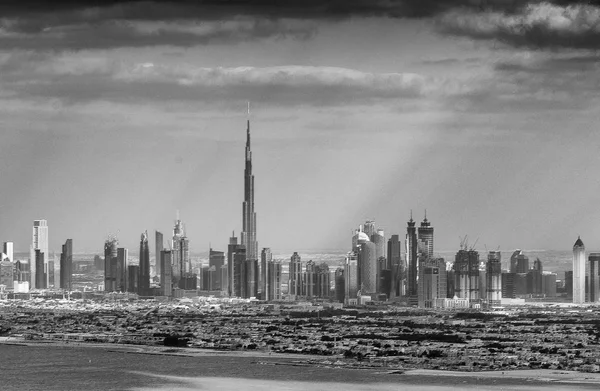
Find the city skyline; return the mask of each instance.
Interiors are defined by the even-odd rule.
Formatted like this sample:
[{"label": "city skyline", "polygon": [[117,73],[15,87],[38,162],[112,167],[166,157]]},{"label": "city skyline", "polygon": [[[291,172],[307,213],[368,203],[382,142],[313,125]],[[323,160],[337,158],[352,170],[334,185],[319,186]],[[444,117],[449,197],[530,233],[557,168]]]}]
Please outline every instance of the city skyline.
[{"label": "city skyline", "polygon": [[66,238],[73,238],[75,252],[101,253],[104,238],[117,231],[122,247],[136,249],[139,231],[168,231],[174,210],[180,209],[195,253],[208,251],[208,243],[224,251],[231,231],[239,231],[243,131],[247,101],[252,101],[253,146],[259,240],[275,252],[296,249],[344,249],[353,223],[373,218],[389,233],[402,235],[410,208],[419,222],[426,207],[436,227],[436,249],[457,249],[460,236],[467,235],[490,247],[567,250],[580,234],[591,250],[600,248],[600,230],[593,212],[600,184],[592,178],[600,163],[595,147],[600,139],[592,127],[600,113],[595,85],[600,58],[594,51],[599,37],[593,26],[600,18],[600,6],[577,1],[521,2],[493,0],[484,3],[462,0],[448,2],[410,1],[369,2],[351,1],[341,6],[335,2],[237,3],[212,2],[204,7],[187,2],[91,2],[15,2],[3,8],[0,56],[3,131],[0,140],[0,170],[4,175],[0,193],[0,237],[15,244],[15,252],[29,251],[31,222],[42,217],[50,225],[49,252],[59,253]]}]

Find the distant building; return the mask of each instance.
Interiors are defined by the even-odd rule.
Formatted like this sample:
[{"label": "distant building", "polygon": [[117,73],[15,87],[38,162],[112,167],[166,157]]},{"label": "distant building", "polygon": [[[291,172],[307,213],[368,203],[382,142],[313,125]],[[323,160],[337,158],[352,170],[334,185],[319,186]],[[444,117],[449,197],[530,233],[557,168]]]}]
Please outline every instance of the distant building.
[{"label": "distant building", "polygon": [[316,282],[316,272],[315,267],[316,267],[315,263],[310,259],[305,265],[305,269],[302,280],[303,284],[302,295],[309,299],[316,296],[315,288]]},{"label": "distant building", "polygon": [[345,294],[344,296],[345,304],[349,304],[353,301],[356,302],[358,295],[357,295],[360,288],[359,286],[358,271],[358,258],[355,252],[349,252],[345,260],[344,271],[344,282]]},{"label": "distant building", "polygon": [[144,296],[149,295],[150,273],[150,257],[149,252],[148,235],[146,230],[141,236],[140,240],[139,263],[138,293],[140,296]]},{"label": "distant building", "polygon": [[335,271],[334,277],[335,279],[335,299],[337,302],[344,303],[345,293],[345,283],[344,268],[340,267]]},{"label": "distant building", "polygon": [[573,297],[573,271],[565,271],[565,290],[567,298],[572,299]]},{"label": "distant building", "polygon": [[272,265],[272,254],[270,248],[263,248],[261,252],[261,258],[260,271],[261,279],[260,277],[261,291],[261,298],[266,301],[273,300],[269,296],[270,287],[269,286],[270,281],[268,277],[268,270]]},{"label": "distant building", "polygon": [[128,250],[125,248],[117,248],[116,270],[115,279],[115,290],[119,292],[127,292],[128,277],[127,279],[128,265]]},{"label": "distant building", "polygon": [[162,275],[161,254],[164,248],[164,240],[162,232],[155,230],[155,267],[156,275],[160,277]]},{"label": "distant building", "polygon": [[67,239],[65,243],[62,246],[62,250],[60,260],[60,288],[68,291],[72,291],[72,277],[73,271],[72,267],[73,261],[73,252],[72,239]]},{"label": "distant building", "polygon": [[140,269],[139,265],[129,265],[128,268],[128,282],[127,286],[128,288],[128,292],[134,293],[138,293],[139,291],[139,281]]},{"label": "distant building", "polygon": [[543,292],[546,298],[552,298],[556,297],[557,285],[557,275],[554,273],[544,273],[543,276]]},{"label": "distant building", "polygon": [[267,262],[267,288],[265,300],[269,301],[278,300],[282,299],[281,285],[282,281],[282,266],[280,261],[271,260]]},{"label": "distant building", "polygon": [[589,254],[588,258],[590,275],[589,276],[589,301],[595,303],[600,300],[600,253],[595,252]]},{"label": "distant building", "polygon": [[160,269],[161,273],[160,277],[161,289],[162,295],[167,296],[172,296],[173,287],[172,284],[172,251],[170,250],[162,249],[159,256],[160,264]]},{"label": "distant building", "polygon": [[233,279],[233,284],[234,292],[233,296],[238,297],[244,297],[246,294],[247,285],[246,280],[248,277],[248,273],[246,269],[246,251],[245,247],[240,245],[241,246],[236,246],[236,250],[233,254],[233,268],[234,272]]},{"label": "distant building", "polygon": [[117,238],[113,236],[109,236],[109,238],[105,241],[104,250],[104,287],[106,292],[111,292],[116,291],[116,284],[117,262],[117,250],[118,242]]},{"label": "distant building", "polygon": [[211,273],[211,284],[209,287],[209,291],[222,291],[221,269],[225,264],[225,256],[224,252],[220,251],[216,251],[211,248],[209,250],[209,273]]},{"label": "distant building", "polygon": [[[242,264],[242,291],[240,297],[245,298],[252,298],[258,296],[258,287],[259,283],[258,280],[259,274],[258,259],[246,259]],[[244,259],[247,255],[244,253]]]},{"label": "distant building", "polygon": [[[244,259],[245,261],[245,248],[238,243],[238,239],[233,232],[230,238],[228,246],[227,267],[228,265],[228,297],[240,297],[241,288],[238,284],[240,283],[241,263],[236,264],[235,259],[235,255],[243,250]],[[240,259],[240,256],[237,257]]]},{"label": "distant building", "polygon": [[407,294],[414,304],[418,299],[417,281],[418,271],[418,258],[417,260],[418,248],[417,237],[415,223],[412,218],[412,211],[411,213],[411,217],[408,223],[405,245],[406,245],[406,259],[408,267],[407,284]]},{"label": "distant building", "polygon": [[247,121],[247,137],[245,149],[244,191],[244,200],[242,206],[242,210],[243,214],[242,219],[241,243],[246,250],[246,260],[258,261],[258,247],[256,229],[256,217],[254,199],[254,176],[252,170],[252,155],[251,146],[250,123],[249,118]]},{"label": "distant building", "polygon": [[8,258],[0,262],[0,285],[4,285],[7,290],[13,290],[15,282],[14,269],[14,265]]},{"label": "distant building", "polygon": [[585,247],[583,243],[579,237],[578,238],[573,247],[573,303],[578,304],[583,304],[585,301],[585,270],[586,272],[585,263]]},{"label": "distant building", "polygon": [[37,271],[35,275],[36,279],[35,284],[36,289],[48,289],[47,282],[48,281],[44,265],[45,259],[45,254],[39,249],[35,249],[35,262]]},{"label": "distant building", "polygon": [[521,253],[517,255],[516,260],[517,263],[516,268],[516,273],[527,273],[529,270],[529,258],[525,255]]},{"label": "distant building", "polygon": [[543,266],[541,261],[538,257],[534,262],[533,268],[527,271],[527,293],[535,297],[544,296],[543,281]]},{"label": "distant building", "polygon": [[378,277],[377,272],[377,267],[376,248],[375,244],[370,241],[366,241],[360,242],[357,247],[357,251],[359,270],[359,280],[361,295],[372,295],[377,293],[377,281]]},{"label": "distant building", "polygon": [[471,303],[480,299],[479,294],[479,253],[474,250],[461,249],[456,255],[453,267],[455,278],[455,295],[459,298],[469,299]]},{"label": "distant building", "polygon": [[490,251],[488,254],[488,259],[486,265],[486,298],[489,306],[498,306],[501,304],[502,292],[502,280],[501,257],[500,251]]},{"label": "distant building", "polygon": [[516,279],[517,273],[502,273],[501,281],[502,287],[502,298],[509,298],[513,299],[516,298]]},{"label": "distant building", "polygon": [[[49,254],[48,245],[49,241],[48,236],[48,226],[46,220],[34,220],[33,225],[32,238],[32,242],[30,254],[30,264],[31,268],[30,272],[31,284],[31,289],[43,289],[47,287],[49,283],[48,266],[48,258]],[[46,282],[38,284],[41,280],[37,277],[38,272],[44,275],[45,281]],[[38,250],[43,258],[40,264],[36,256],[36,250]],[[42,268],[38,269],[41,264]]]},{"label": "distant building", "polygon": [[392,296],[399,297],[405,294],[404,288],[405,268],[401,258],[401,242],[398,235],[392,235],[388,241],[387,246],[387,262],[392,274],[392,280],[391,285]]},{"label": "distant building", "polygon": [[3,245],[3,253],[5,254],[9,261],[14,262],[15,262],[14,255],[14,246],[13,242],[4,242]]},{"label": "distant building", "polygon": [[425,216],[423,221],[418,229],[418,253],[422,253],[426,258],[433,258],[434,246],[434,229],[431,225],[427,218],[426,211]]},{"label": "distant building", "polygon": [[300,255],[295,251],[290,258],[289,269],[289,273],[288,294],[294,299],[298,297],[302,296],[302,264]]},{"label": "distant building", "polygon": [[424,258],[422,262],[420,262],[419,267],[418,304],[419,308],[434,308],[437,299],[445,299],[447,292],[447,281],[446,264],[444,258]]},{"label": "distant building", "polygon": [[315,267],[316,276],[315,291],[315,296],[322,298],[330,298],[331,294],[331,277],[329,267],[326,263],[322,263]]},{"label": "distant building", "polygon": [[520,249],[516,249],[513,253],[510,258],[509,272],[512,273],[517,273],[518,257],[520,255],[522,255],[522,251]]}]

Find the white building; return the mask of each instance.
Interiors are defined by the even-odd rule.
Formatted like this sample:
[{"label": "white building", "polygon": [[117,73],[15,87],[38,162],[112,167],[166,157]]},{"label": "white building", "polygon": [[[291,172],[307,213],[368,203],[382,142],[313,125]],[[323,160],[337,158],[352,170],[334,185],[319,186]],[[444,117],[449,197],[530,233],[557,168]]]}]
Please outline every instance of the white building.
[{"label": "white building", "polygon": [[573,247],[573,304],[583,304],[585,301],[585,294],[586,260],[585,247],[579,236]]},{"label": "white building", "polygon": [[[48,252],[48,226],[46,220],[34,220],[33,224],[32,243],[30,250],[30,273],[31,289],[42,288],[35,286],[36,276],[38,272],[46,272],[46,286],[49,287]],[[36,267],[35,250],[40,250],[44,255],[44,271],[37,271]]]},{"label": "white building", "polygon": [[3,252],[11,262],[14,262],[14,247],[13,242],[4,242],[3,248]]}]

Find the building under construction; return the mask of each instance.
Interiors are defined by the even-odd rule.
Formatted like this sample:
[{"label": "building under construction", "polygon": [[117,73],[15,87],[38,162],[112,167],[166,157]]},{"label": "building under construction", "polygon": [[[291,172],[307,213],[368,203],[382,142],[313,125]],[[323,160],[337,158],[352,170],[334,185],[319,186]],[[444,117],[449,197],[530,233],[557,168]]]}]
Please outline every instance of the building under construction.
[{"label": "building under construction", "polygon": [[486,297],[488,306],[498,306],[501,304],[502,292],[502,280],[501,259],[501,255],[500,251],[489,251],[486,266]]},{"label": "building under construction", "polygon": [[472,248],[467,251],[466,246],[458,251],[455,257],[455,261],[453,267],[455,282],[455,295],[459,298],[468,299],[472,302],[480,299],[479,290],[479,253]]}]

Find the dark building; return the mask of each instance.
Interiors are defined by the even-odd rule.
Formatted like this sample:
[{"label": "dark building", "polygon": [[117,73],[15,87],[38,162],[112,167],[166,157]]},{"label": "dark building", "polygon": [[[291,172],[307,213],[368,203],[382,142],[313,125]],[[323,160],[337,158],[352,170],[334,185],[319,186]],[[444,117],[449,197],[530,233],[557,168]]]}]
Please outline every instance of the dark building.
[{"label": "dark building", "polygon": [[4,285],[6,289],[12,290],[14,287],[14,282],[16,279],[14,275],[14,270],[15,268],[12,262],[8,258],[0,262],[0,285]]},{"label": "dark building", "polygon": [[404,265],[401,260],[401,243],[398,235],[393,234],[388,241],[387,256],[388,267],[391,271],[392,275],[391,291],[392,289],[393,296],[398,297],[404,294],[403,288],[405,275]]},{"label": "dark building", "polygon": [[565,271],[565,290],[567,297],[572,299],[573,297],[573,271]]},{"label": "dark building", "polygon": [[65,243],[62,246],[62,250],[60,260],[60,288],[71,291],[72,289],[73,256],[72,239],[67,239]]},{"label": "dark building", "polygon": [[36,280],[36,289],[47,289],[47,278],[44,266],[44,258],[45,260],[44,253],[40,250],[35,248],[35,252],[36,276],[35,274]]},{"label": "dark building", "polygon": [[522,253],[520,249],[518,249],[514,251],[510,258],[509,272],[512,273],[517,273],[517,269],[518,257]]},{"label": "dark building", "polygon": [[105,241],[104,250],[104,283],[106,292],[112,292],[116,290],[116,274],[117,254],[117,250],[118,242],[117,238],[113,236],[109,236],[109,238]]},{"label": "dark building", "polygon": [[139,265],[129,265],[128,268],[128,282],[127,286],[128,292],[134,293],[138,293],[139,289],[139,279],[140,269]]},{"label": "dark building", "polygon": [[305,266],[305,270],[303,274],[303,284],[302,295],[308,298],[313,298],[316,294],[315,290],[316,280],[316,276],[315,263],[310,259]]},{"label": "dark building", "polygon": [[436,299],[441,299],[446,297],[447,291],[447,281],[446,264],[443,258],[434,259],[434,258],[425,257],[419,265],[418,307],[423,308],[434,308],[435,306]]},{"label": "dark building", "polygon": [[[258,260],[252,259],[247,259],[241,263],[242,267],[241,274],[242,278],[241,285],[241,293],[240,297],[244,298],[248,298],[257,297],[258,293],[258,276],[259,272],[258,265]],[[245,259],[246,254],[243,254]]]},{"label": "dark building", "polygon": [[150,260],[148,240],[148,235],[146,230],[141,236],[140,242],[139,261],[139,268],[138,291],[139,296],[145,296],[150,294],[149,283],[150,285]]},{"label": "dark building", "polygon": [[315,270],[316,274],[315,295],[320,298],[330,298],[331,294],[331,279],[329,267],[326,263],[322,263],[316,266]]},{"label": "dark building", "polygon": [[501,282],[502,284],[502,298],[516,298],[516,273],[502,273],[502,278]]},{"label": "dark building", "polygon": [[290,258],[289,269],[289,273],[288,294],[295,298],[302,296],[302,264],[300,255],[295,251]]},{"label": "dark building", "polygon": [[260,281],[261,289],[260,288],[261,299],[267,301],[272,300],[269,296],[270,289],[269,285],[270,281],[268,277],[268,270],[272,265],[272,254],[270,248],[263,248],[261,252],[260,277]]},{"label": "dark building", "polygon": [[498,306],[501,304],[502,292],[502,280],[501,259],[501,255],[500,251],[490,251],[488,254],[488,259],[486,265],[486,298],[488,306]]},{"label": "dark building", "polygon": [[164,247],[164,241],[163,234],[155,229],[155,271],[157,276],[162,276],[161,253],[163,251]]},{"label": "dark building", "polygon": [[534,262],[533,268],[527,272],[527,294],[530,294],[534,296],[544,296],[543,281],[543,269],[542,262],[537,258]]},{"label": "dark building", "polygon": [[335,272],[335,299],[337,302],[344,303],[345,295],[345,282],[344,269],[340,266]]},{"label": "dark building", "polygon": [[589,267],[590,274],[589,277],[589,291],[588,298],[589,296],[589,301],[594,303],[600,300],[600,253],[593,252],[588,255]]},{"label": "dark building", "polygon": [[246,265],[246,251],[244,247],[240,245],[241,246],[236,246],[236,249],[232,256],[233,256],[233,296],[238,297],[243,297],[246,293],[246,280],[247,276]]},{"label": "dark building", "polygon": [[115,290],[121,292],[126,292],[128,280],[127,276],[128,266],[128,250],[124,248],[117,248],[116,275],[115,279],[116,285]]},{"label": "dark building", "polygon": [[426,216],[426,210],[425,212],[425,216],[423,221],[418,229],[418,247],[417,252],[425,258],[433,258],[434,242],[434,229],[431,225]]},{"label": "dark building", "polygon": [[258,261],[258,246],[256,232],[256,214],[254,208],[254,176],[252,173],[252,157],[250,131],[250,122],[248,118],[247,125],[247,137],[245,151],[244,189],[244,200],[242,206],[243,216],[242,220],[243,225],[241,235],[241,244],[246,248],[246,258],[249,260]]},{"label": "dark building", "polygon": [[358,260],[359,280],[359,284],[361,295],[372,295],[377,293],[377,267],[376,248],[375,244],[369,241],[364,242],[359,244],[358,248]]},{"label": "dark building", "polygon": [[228,297],[240,297],[239,294],[241,292],[241,288],[237,285],[240,281],[241,265],[238,261],[237,268],[236,269],[235,255],[243,250],[245,261],[245,251],[244,247],[238,244],[237,238],[233,232],[230,238],[228,248],[227,264],[228,268]]},{"label": "dark building", "polygon": [[523,254],[522,253],[517,256],[517,262],[516,273],[527,273],[529,270],[529,258]]},{"label": "dark building", "polygon": [[209,286],[209,290],[214,291],[221,291],[223,287],[221,279],[221,269],[225,262],[225,256],[224,252],[220,251],[215,251],[211,248],[209,251],[209,271],[211,274],[211,285]]},{"label": "dark building", "polygon": [[160,279],[162,295],[167,296],[172,296],[172,259],[172,252],[169,250],[162,249],[159,255],[160,265],[160,273],[161,271]]},{"label": "dark building", "polygon": [[411,218],[407,224],[406,247],[406,255],[408,268],[407,285],[407,295],[411,301],[412,304],[417,304],[418,300],[417,280],[418,270],[418,259],[417,261],[418,247],[415,223],[412,218],[412,211],[411,213]]}]

